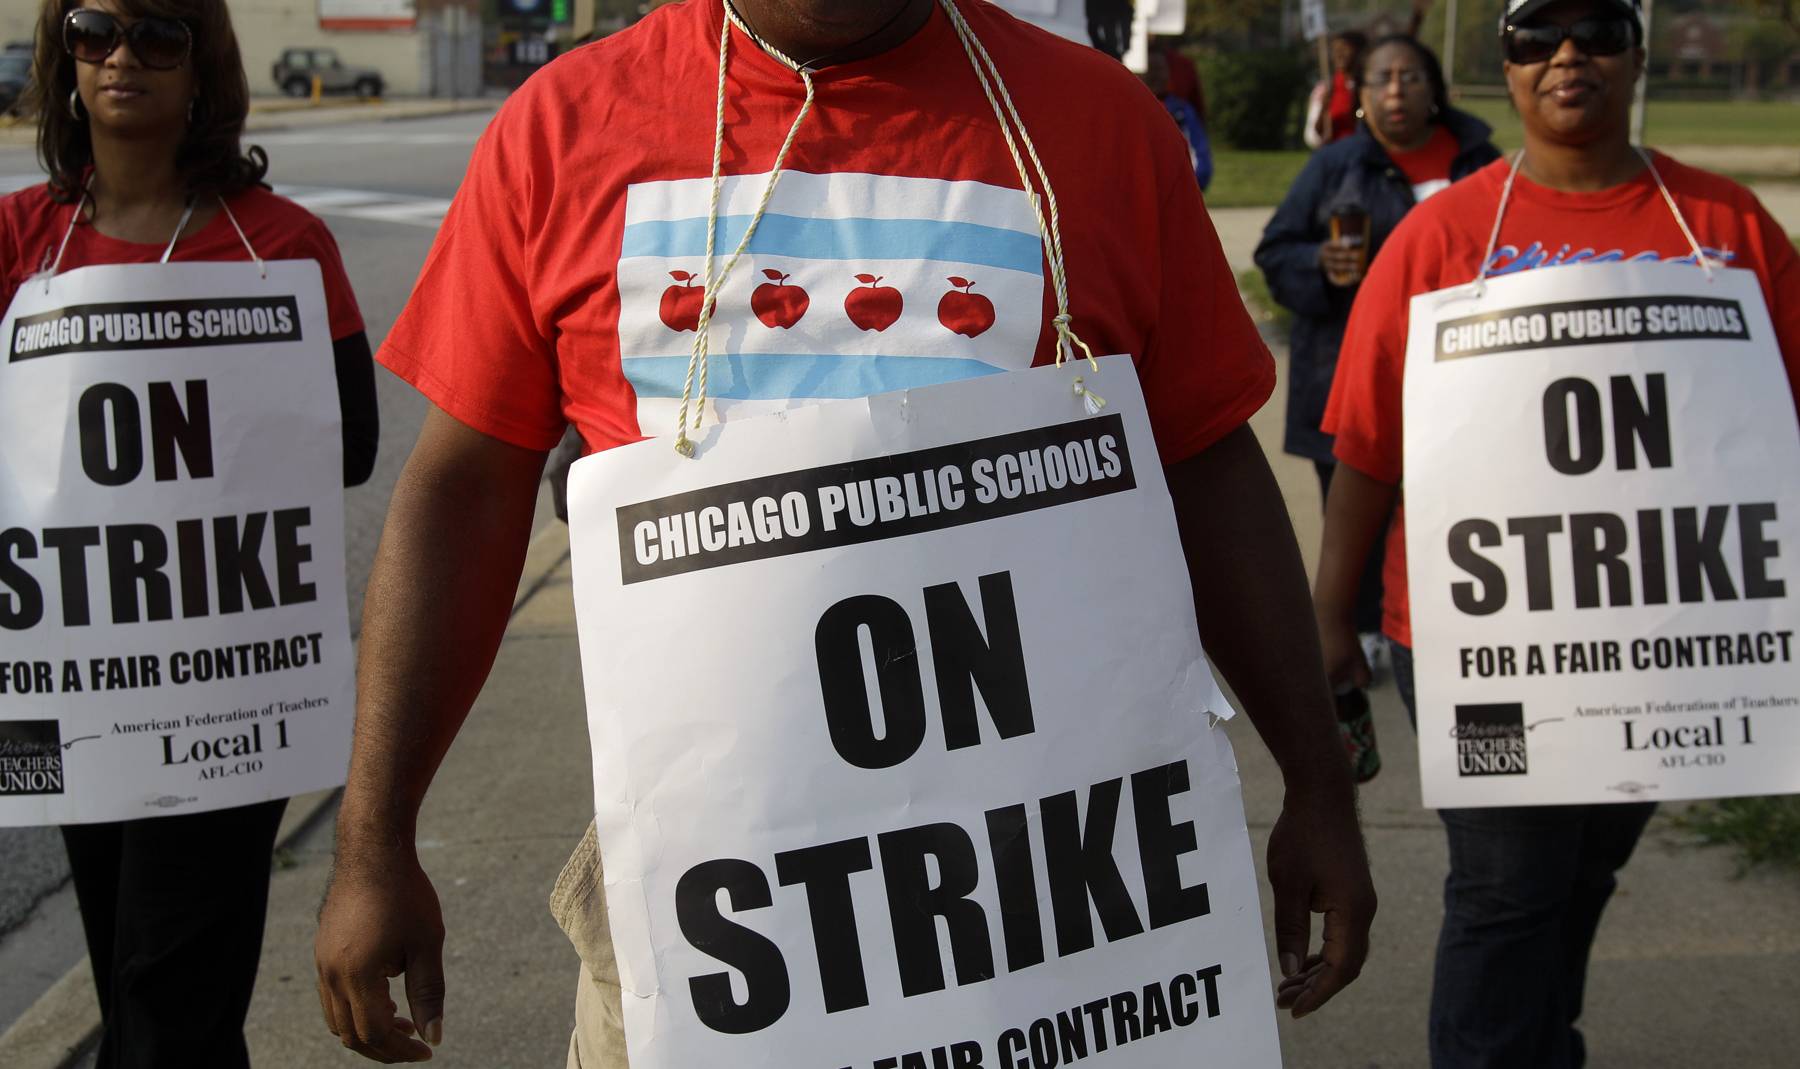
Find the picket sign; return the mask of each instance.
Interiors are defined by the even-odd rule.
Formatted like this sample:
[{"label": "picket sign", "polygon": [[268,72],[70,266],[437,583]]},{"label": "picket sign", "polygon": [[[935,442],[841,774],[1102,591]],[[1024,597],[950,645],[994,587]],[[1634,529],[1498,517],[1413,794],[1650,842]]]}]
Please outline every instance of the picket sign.
[{"label": "picket sign", "polygon": [[1624,263],[1539,270],[1418,297],[1412,301],[1404,391],[1406,528],[1424,802],[1430,807],[1524,805],[1715,797],[1800,791],[1800,668],[1795,667],[1800,536],[1800,426],[1767,307],[1752,272],[1678,264]]},{"label": "picket sign", "polygon": [[341,785],[351,743],[353,662],[345,595],[340,417],[324,293],[317,262],[92,265],[21,285],[0,332],[0,826],[106,821],[216,809]]},{"label": "picket sign", "polygon": [[598,453],[574,464],[569,491],[574,589],[593,754],[598,833],[633,1069],[723,1064],[745,1067],[1006,1066],[1049,1055],[1105,1068],[1279,1065],[1258,898],[1235,763],[1217,718],[1231,715],[1202,652],[1168,491],[1130,358],[1078,366],[1109,404],[1096,416],[1071,388],[1075,368],[1039,368],[742,420],[687,461],[661,439]]}]

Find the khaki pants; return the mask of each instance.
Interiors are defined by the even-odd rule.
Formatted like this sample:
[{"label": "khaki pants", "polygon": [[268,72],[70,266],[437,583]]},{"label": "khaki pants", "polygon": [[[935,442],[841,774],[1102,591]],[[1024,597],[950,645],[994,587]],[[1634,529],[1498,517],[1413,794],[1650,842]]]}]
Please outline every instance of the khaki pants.
[{"label": "khaki pants", "polygon": [[575,1006],[575,1023],[568,1054],[567,1069],[628,1069],[622,1014],[622,994],[604,906],[601,862],[597,848],[595,825],[591,823],[559,876],[550,900],[550,911],[570,939],[582,960]]}]

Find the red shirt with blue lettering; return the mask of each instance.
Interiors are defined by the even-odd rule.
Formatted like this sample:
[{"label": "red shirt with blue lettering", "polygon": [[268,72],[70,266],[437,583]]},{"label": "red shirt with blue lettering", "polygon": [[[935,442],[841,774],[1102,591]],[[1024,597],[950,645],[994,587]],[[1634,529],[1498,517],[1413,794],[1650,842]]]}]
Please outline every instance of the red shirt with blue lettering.
[{"label": "red shirt with blue lettering", "polygon": [[[1438,194],[1408,214],[1383,247],[1360,288],[1348,323],[1322,428],[1335,436],[1334,453],[1341,462],[1380,481],[1397,484],[1403,481],[1403,379],[1411,297],[1473,281],[1485,251],[1511,161],[1500,160]],[[1525,270],[1579,270],[1582,264],[1645,260],[1694,262],[1691,247],[1647,169],[1632,180],[1601,192],[1573,193],[1553,190],[1518,176],[1488,273],[1495,277]],[[1787,234],[1748,189],[1726,178],[1653,154],[1656,166],[1707,255],[1756,274],[1769,308],[1789,380],[1800,405],[1800,260]],[[1402,644],[1411,646],[1403,507],[1389,528],[1385,557],[1384,633]]]}]

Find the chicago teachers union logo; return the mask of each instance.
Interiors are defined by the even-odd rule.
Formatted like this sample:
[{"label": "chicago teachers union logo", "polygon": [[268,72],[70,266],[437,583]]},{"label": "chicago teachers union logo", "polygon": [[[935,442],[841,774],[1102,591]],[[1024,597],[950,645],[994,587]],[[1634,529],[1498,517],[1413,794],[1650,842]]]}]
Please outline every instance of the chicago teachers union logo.
[{"label": "chicago teachers union logo", "polygon": [[1528,772],[1526,733],[1522,703],[1456,705],[1452,738],[1456,741],[1459,776],[1523,775]]},{"label": "chicago teachers union logo", "polygon": [[64,790],[63,752],[59,723],[55,720],[0,720],[0,796],[17,796],[62,794]]}]

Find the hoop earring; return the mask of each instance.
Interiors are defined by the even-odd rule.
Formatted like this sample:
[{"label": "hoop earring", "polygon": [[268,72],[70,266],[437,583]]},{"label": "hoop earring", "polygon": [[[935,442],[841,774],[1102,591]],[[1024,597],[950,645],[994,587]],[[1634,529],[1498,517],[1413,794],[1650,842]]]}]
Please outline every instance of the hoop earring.
[{"label": "hoop earring", "polygon": [[82,112],[78,88],[71,90],[68,103],[68,111],[72,119],[78,122],[84,121],[85,117]]}]

